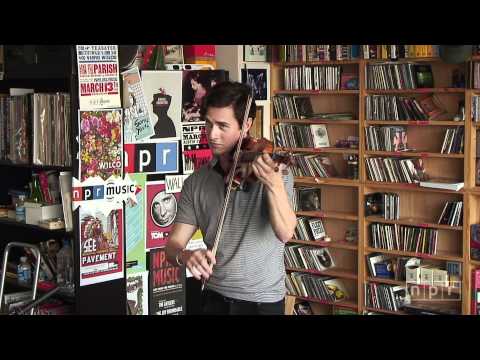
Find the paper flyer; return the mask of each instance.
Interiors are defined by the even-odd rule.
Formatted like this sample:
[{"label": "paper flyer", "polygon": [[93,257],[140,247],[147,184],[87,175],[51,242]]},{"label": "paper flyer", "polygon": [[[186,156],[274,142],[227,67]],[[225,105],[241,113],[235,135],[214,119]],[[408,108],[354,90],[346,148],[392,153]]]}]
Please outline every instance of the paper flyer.
[{"label": "paper flyer", "polygon": [[171,264],[167,261],[165,249],[159,248],[150,250],[150,284],[149,288],[150,310],[150,315],[182,315],[186,313],[185,305],[186,301],[185,292],[185,266],[180,266]]},{"label": "paper flyer", "polygon": [[146,191],[145,182],[146,184],[146,175],[142,174],[129,174],[136,184],[140,189],[136,195],[136,204],[131,201],[126,202],[125,207],[125,228],[126,250],[126,268],[127,274],[131,274],[146,271],[146,257],[145,230],[146,226],[145,215]]},{"label": "paper flyer", "polygon": [[142,73],[142,79],[145,95],[147,105],[150,112],[155,134],[151,138],[181,138],[181,123],[182,93],[182,71],[150,71],[144,70]]},{"label": "paper flyer", "polygon": [[121,107],[119,84],[118,45],[76,45],[77,55],[78,76],[79,88],[79,108],[82,110],[88,110],[112,108],[117,108]]},{"label": "paper flyer", "polygon": [[127,276],[126,291],[127,289],[127,303],[129,312],[127,313],[130,315],[149,315],[148,298],[148,271],[138,273],[132,274]]},{"label": "paper flyer", "polygon": [[121,208],[111,211],[106,217],[101,210],[96,211],[86,210],[81,206],[79,211],[80,225],[80,286],[84,286],[123,278],[123,246],[123,212]]},{"label": "paper flyer", "polygon": [[165,190],[165,185],[164,181],[152,181],[146,183],[147,193],[146,216],[146,248],[148,249],[157,248],[165,245],[170,234],[177,211],[177,203],[180,197],[180,193],[167,193]]},{"label": "paper flyer", "polygon": [[111,110],[87,111],[79,111],[80,149],[80,181],[83,181],[90,177],[98,176],[105,180],[112,175],[122,177],[123,160],[122,121],[122,109],[113,109]]},{"label": "paper flyer", "polygon": [[209,147],[208,142],[205,124],[204,122],[193,123],[183,124],[182,137],[182,146],[183,170],[184,174],[190,174],[201,167],[203,165],[208,163],[213,158],[213,153]]},{"label": "paper flyer", "polygon": [[134,143],[149,138],[154,134],[154,130],[148,108],[146,102],[141,78],[137,66],[122,73],[123,85],[124,89],[123,93],[124,117],[124,143]]}]

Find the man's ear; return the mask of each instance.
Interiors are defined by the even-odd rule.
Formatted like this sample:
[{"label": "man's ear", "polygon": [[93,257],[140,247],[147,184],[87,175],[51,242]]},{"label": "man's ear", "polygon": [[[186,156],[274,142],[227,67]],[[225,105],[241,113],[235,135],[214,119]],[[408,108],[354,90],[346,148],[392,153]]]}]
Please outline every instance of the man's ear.
[{"label": "man's ear", "polygon": [[250,129],[252,125],[253,121],[253,120],[250,116],[247,120],[246,127],[246,131],[247,133]]}]

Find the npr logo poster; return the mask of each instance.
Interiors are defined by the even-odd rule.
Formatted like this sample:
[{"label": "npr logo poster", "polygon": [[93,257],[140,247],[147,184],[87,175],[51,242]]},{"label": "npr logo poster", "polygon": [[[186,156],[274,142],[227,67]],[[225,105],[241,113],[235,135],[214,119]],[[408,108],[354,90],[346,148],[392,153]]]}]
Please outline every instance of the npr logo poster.
[{"label": "npr logo poster", "polygon": [[124,145],[125,153],[124,159],[125,161],[125,173],[142,173],[146,174],[157,173],[179,173],[179,146],[178,141],[164,141],[162,142],[149,142]]}]

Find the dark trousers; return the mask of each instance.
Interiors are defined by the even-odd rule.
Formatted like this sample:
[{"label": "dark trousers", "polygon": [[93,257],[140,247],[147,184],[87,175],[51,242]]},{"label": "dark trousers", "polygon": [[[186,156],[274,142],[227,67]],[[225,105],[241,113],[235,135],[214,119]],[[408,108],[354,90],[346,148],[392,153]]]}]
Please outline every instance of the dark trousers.
[{"label": "dark trousers", "polygon": [[263,303],[240,300],[229,298],[210,290],[205,289],[202,294],[201,304],[202,310],[202,314],[207,315],[284,315],[284,298],[280,301],[272,303]]}]

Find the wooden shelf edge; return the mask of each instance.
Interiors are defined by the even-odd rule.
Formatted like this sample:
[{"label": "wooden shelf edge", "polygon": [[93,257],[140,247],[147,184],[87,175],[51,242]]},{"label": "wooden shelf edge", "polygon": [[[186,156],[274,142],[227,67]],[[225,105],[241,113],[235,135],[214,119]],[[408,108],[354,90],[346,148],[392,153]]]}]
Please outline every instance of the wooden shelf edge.
[{"label": "wooden shelf edge", "polygon": [[466,192],[464,188],[460,189],[459,191],[451,190],[441,189],[426,187],[422,187],[417,184],[400,183],[382,182],[368,180],[363,183],[366,187],[371,187],[384,188],[402,190],[428,192],[436,192],[452,194],[462,194]]},{"label": "wooden shelf edge", "polygon": [[465,126],[465,121],[456,121],[450,120],[452,121],[428,120],[421,121],[419,120],[365,120],[365,125],[396,125],[419,126]]},{"label": "wooden shelf edge", "polygon": [[415,257],[427,259],[436,259],[441,260],[454,261],[463,263],[464,262],[463,258],[455,255],[439,254],[433,255],[421,253],[410,252],[395,250],[380,249],[378,248],[366,247],[365,250],[366,253],[373,253],[375,252],[395,255]]},{"label": "wooden shelf edge", "polygon": [[365,307],[365,310],[382,313],[393,315],[406,315],[406,313],[402,311],[397,311],[397,312],[389,310],[384,309],[380,309],[368,307]]},{"label": "wooden shelf edge", "polygon": [[324,247],[329,247],[334,248],[345,249],[355,251],[359,250],[358,249],[358,245],[356,244],[352,244],[345,241],[332,241],[328,242],[322,241],[312,241],[314,240],[309,241],[294,239],[290,239],[287,243],[297,244],[309,246]]},{"label": "wooden shelf edge", "polygon": [[335,124],[340,125],[357,125],[359,124],[359,120],[344,120],[322,119],[318,118],[298,119],[283,119],[273,118],[272,123],[288,123],[311,124],[326,124],[331,125]]},{"label": "wooden shelf edge", "polygon": [[417,93],[421,94],[425,93],[427,94],[431,93],[454,94],[461,94],[465,93],[466,89],[464,88],[418,88],[414,89],[365,89],[365,93],[370,94],[394,94],[413,93]]},{"label": "wooden shelf edge", "polygon": [[333,211],[296,211],[296,215],[303,216],[308,216],[312,217],[337,219],[341,220],[345,220],[358,221],[358,216],[354,213],[335,212]]},{"label": "wooden shelf edge", "polygon": [[380,217],[374,216],[366,216],[365,219],[366,222],[376,222],[388,224],[395,224],[425,228],[431,228],[444,230],[459,231],[463,231],[463,226],[454,226],[444,225],[426,222],[422,221],[419,219],[411,219],[414,221],[405,220],[407,219],[401,220],[403,219],[397,220],[387,220]]},{"label": "wooden shelf edge", "polygon": [[295,295],[287,294],[288,296],[292,296],[298,299],[309,301],[322,304],[335,306],[340,307],[345,307],[354,309],[358,309],[358,305],[356,301],[357,300],[347,300],[336,302],[315,298],[299,296]]},{"label": "wooden shelf edge", "polygon": [[311,95],[358,95],[360,92],[360,90],[274,90],[272,95],[283,94],[290,94]]},{"label": "wooden shelf edge", "polygon": [[360,186],[360,180],[354,180],[343,178],[335,178],[329,177],[331,178],[298,177],[294,177],[294,183],[300,183],[310,185],[328,185],[337,186],[356,187]]},{"label": "wooden shelf edge", "polygon": [[430,157],[435,158],[445,158],[460,159],[464,159],[465,155],[456,153],[446,154],[439,153],[433,152],[419,152],[421,151],[402,152],[380,151],[364,150],[364,155],[376,156],[401,157],[419,157],[426,158]]},{"label": "wooden shelf edge", "polygon": [[320,148],[299,148],[275,147],[275,150],[295,152],[316,153],[329,153],[350,154],[358,154],[360,149],[350,148],[328,147]]},{"label": "wooden shelf edge", "polygon": [[270,63],[274,66],[283,67],[291,66],[312,65],[336,65],[336,64],[340,65],[345,64],[343,65],[354,64],[359,64],[361,60],[362,59],[351,59],[347,60],[327,60],[307,61],[303,61],[281,62],[274,62]]},{"label": "wooden shelf edge", "polygon": [[299,272],[307,273],[315,275],[330,276],[347,279],[354,280],[358,279],[358,275],[348,270],[341,269],[337,269],[337,271],[335,268],[326,270],[304,269],[295,268],[285,266],[286,271]]}]

